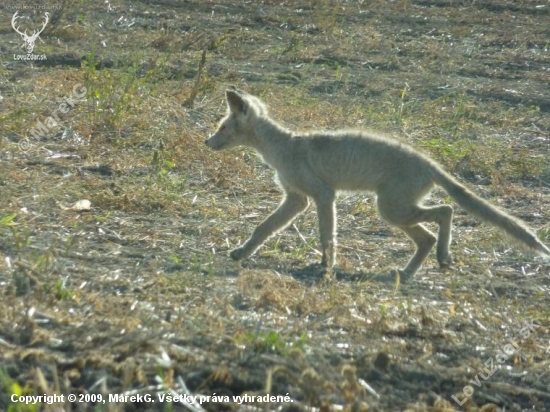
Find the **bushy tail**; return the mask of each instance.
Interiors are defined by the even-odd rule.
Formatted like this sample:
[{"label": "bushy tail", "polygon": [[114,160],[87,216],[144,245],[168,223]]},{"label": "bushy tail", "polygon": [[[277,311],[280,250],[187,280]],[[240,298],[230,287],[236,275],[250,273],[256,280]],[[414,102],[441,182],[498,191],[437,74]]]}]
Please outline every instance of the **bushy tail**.
[{"label": "bushy tail", "polygon": [[520,220],[509,215],[479,197],[462,185],[451,176],[442,170],[438,168],[435,173],[434,180],[437,184],[443,187],[453,199],[466,210],[483,221],[490,223],[530,249],[545,255],[550,256],[550,249],[541,242],[534,233],[529,230]]}]

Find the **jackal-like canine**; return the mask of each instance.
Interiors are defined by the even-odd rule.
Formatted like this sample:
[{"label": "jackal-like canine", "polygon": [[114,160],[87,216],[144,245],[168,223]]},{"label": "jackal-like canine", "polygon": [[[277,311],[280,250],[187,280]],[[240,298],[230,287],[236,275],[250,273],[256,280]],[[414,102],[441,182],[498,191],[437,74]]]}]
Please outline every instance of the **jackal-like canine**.
[{"label": "jackal-like canine", "polygon": [[[376,193],[379,214],[385,221],[402,229],[416,243],[416,251],[404,269],[399,270],[401,281],[405,281],[417,272],[437,241],[436,255],[441,268],[453,262],[449,251],[453,210],[450,205],[424,206],[422,200],[436,184],[440,186],[466,210],[482,220],[495,226],[517,241],[533,251],[550,256],[550,250],[520,221],[475,195],[444,170],[434,161],[410,147],[392,139],[361,131],[345,131],[335,132],[315,131],[307,133],[288,131],[269,117],[266,106],[256,97],[236,89],[226,90],[228,112],[215,132],[204,143],[216,151],[243,145],[255,149],[267,164],[276,170],[278,180],[285,193],[284,199],[278,208],[257,227],[250,238],[240,247],[229,253],[234,260],[246,259],[255,252],[267,238],[288,225],[295,216],[307,208],[311,199],[315,202],[318,214],[323,266],[331,266],[335,263],[336,229],[335,199],[338,191],[371,191]],[[421,222],[436,222],[439,226],[438,238],[423,226]]]}]

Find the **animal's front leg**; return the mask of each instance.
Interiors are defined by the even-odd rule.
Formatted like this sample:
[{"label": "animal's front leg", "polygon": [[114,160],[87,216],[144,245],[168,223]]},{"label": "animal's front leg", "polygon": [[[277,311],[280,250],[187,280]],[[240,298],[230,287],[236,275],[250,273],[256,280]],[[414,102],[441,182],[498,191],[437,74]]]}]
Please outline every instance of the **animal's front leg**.
[{"label": "animal's front leg", "polygon": [[336,249],[336,212],[335,208],[334,197],[316,200],[319,223],[320,236],[322,251],[322,260],[321,265],[325,267],[331,267],[335,265]]},{"label": "animal's front leg", "polygon": [[232,251],[229,255],[235,260],[240,260],[251,256],[263,243],[266,239],[285,227],[286,227],[297,214],[306,209],[309,203],[307,197],[296,193],[289,193],[277,209],[258,226],[254,231],[251,237],[247,240],[243,246]]}]

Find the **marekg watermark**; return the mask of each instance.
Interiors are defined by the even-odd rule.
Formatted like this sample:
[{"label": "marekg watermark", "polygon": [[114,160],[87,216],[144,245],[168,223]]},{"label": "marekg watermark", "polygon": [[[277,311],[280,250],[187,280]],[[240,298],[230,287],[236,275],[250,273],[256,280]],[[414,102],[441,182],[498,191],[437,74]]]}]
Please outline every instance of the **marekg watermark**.
[{"label": "marekg watermark", "polygon": [[[78,83],[73,87],[71,95],[63,97],[63,101],[58,106],[51,114],[42,121],[38,120],[35,125],[35,127],[30,129],[29,132],[34,138],[37,141],[46,136],[49,132],[58,127],[61,120],[58,114],[65,114],[75,107],[76,104],[80,102],[86,97],[87,92],[87,88]],[[18,146],[20,150],[24,152],[29,150],[33,145],[28,135],[25,138],[19,141]]]}]

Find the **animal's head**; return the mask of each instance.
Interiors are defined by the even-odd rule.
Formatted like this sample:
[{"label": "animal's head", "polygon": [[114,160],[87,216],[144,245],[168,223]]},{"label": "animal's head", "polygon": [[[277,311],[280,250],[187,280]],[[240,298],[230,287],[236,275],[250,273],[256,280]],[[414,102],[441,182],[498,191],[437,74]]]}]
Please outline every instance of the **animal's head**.
[{"label": "animal's head", "polygon": [[242,145],[247,146],[252,146],[255,138],[255,130],[256,120],[264,114],[266,114],[266,108],[257,98],[235,88],[226,90],[226,97],[228,108],[227,114],[221,121],[215,133],[205,140],[206,145],[215,150],[223,150]]}]

